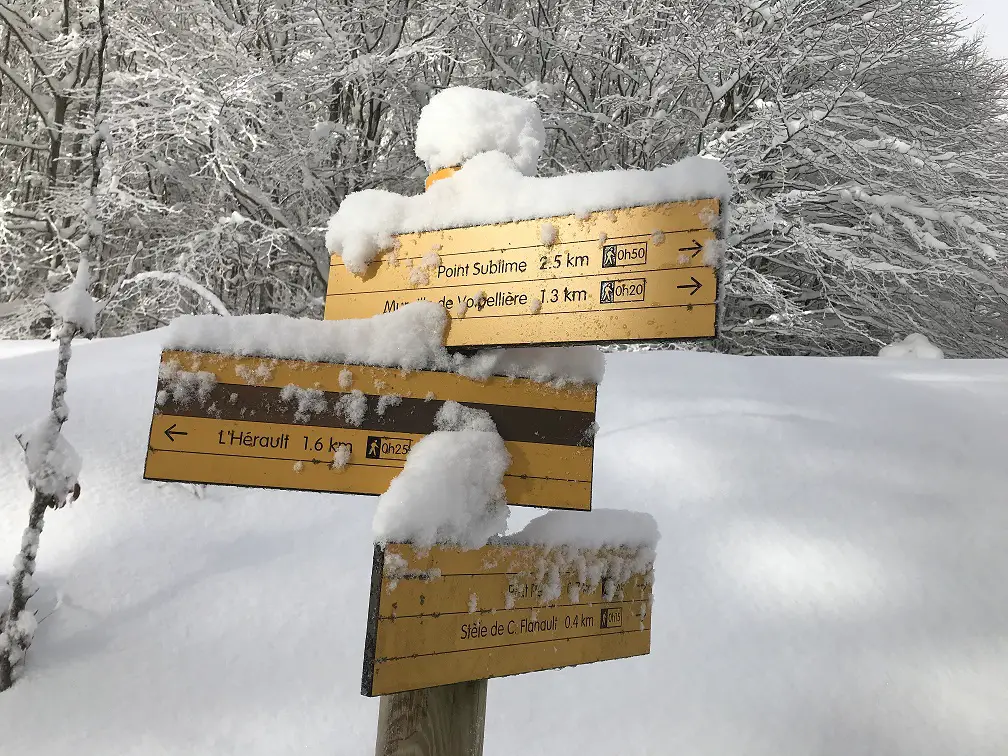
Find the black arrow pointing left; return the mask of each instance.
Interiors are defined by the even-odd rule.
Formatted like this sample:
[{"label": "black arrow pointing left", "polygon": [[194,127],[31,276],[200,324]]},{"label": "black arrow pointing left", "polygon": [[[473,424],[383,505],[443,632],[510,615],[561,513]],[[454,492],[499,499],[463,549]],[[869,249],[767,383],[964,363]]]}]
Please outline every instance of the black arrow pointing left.
[{"label": "black arrow pointing left", "polygon": [[702,284],[695,277],[691,276],[692,284],[685,284],[676,286],[679,289],[692,289],[690,296],[694,296],[698,290],[702,288]]},{"label": "black arrow pointing left", "polygon": [[183,436],[188,435],[188,432],[180,431],[176,430],[176,423],[173,423],[170,427],[166,428],[164,432],[171,442],[174,442],[176,436]]}]

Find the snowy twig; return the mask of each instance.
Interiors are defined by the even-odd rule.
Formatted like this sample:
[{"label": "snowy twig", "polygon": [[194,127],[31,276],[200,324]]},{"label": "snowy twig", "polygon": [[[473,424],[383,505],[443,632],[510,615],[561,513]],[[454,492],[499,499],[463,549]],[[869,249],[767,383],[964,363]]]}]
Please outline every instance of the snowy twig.
[{"label": "snowy twig", "polygon": [[220,299],[205,287],[189,278],[181,274],[173,272],[151,271],[145,271],[124,281],[123,286],[133,283],[138,283],[150,280],[156,280],[175,284],[194,292],[208,303],[219,315],[229,316],[230,312]]},{"label": "snowy twig", "polygon": [[80,464],[78,455],[60,433],[69,413],[65,398],[67,387],[66,377],[71,354],[71,342],[80,333],[93,333],[96,306],[87,291],[90,282],[88,261],[82,256],[74,280],[66,290],[47,296],[46,303],[62,321],[58,334],[59,347],[49,414],[17,437],[24,451],[29,485],[33,492],[28,526],[24,532],[20,550],[14,561],[14,569],[7,581],[12,594],[0,628],[0,691],[10,688],[14,681],[14,668],[22,662],[31,643],[37,623],[34,612],[27,609],[27,603],[35,591],[33,579],[37,552],[46,510],[60,508],[77,497],[81,491],[77,480]]}]

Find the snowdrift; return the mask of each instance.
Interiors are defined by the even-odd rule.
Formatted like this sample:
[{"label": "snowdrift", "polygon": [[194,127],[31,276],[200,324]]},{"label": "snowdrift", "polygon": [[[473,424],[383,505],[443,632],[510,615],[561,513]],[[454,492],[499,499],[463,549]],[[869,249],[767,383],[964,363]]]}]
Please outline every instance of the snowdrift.
[{"label": "snowdrift", "polygon": [[[951,361],[752,359],[653,351],[609,355],[599,398],[594,507],[631,508],[653,514],[662,535],[657,560],[651,656],[490,681],[485,753],[680,754],[1002,754],[1008,751],[1008,580],[1008,363]],[[372,549],[373,498],[159,484],[141,480],[161,334],[77,344],[69,375],[71,419],[63,431],[83,455],[82,499],[48,518],[39,553],[40,623],[23,680],[0,700],[0,738],[3,754],[359,754],[373,751],[378,702],[359,695]],[[29,502],[13,431],[46,409],[54,355],[49,345],[0,343],[0,559],[15,555]],[[540,512],[512,509],[514,530]]]}]

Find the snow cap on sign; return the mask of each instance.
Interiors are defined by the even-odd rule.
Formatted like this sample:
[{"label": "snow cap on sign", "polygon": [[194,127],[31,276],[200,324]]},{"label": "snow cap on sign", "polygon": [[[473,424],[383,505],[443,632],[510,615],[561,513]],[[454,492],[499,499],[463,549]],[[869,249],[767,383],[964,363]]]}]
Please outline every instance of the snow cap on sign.
[{"label": "snow cap on sign", "polygon": [[166,332],[163,346],[168,349],[207,351],[239,356],[255,356],[328,362],[343,362],[405,369],[450,369],[452,363],[443,345],[443,336],[447,321],[447,313],[439,303],[415,302],[395,312],[366,319],[320,321],[269,314],[237,316],[181,316],[172,321]]},{"label": "snow cap on sign", "polygon": [[589,513],[561,511],[550,512],[533,520],[520,532],[504,537],[495,542],[505,545],[536,545],[548,550],[538,565],[543,604],[561,598],[564,584],[561,575],[575,571],[579,576],[579,585],[568,588],[568,599],[577,604],[580,590],[592,591],[598,585],[603,585],[603,601],[615,600],[618,587],[635,575],[646,575],[652,572],[659,535],[657,524],[649,513],[601,509]]},{"label": "snow cap on sign", "polygon": [[[731,185],[725,168],[716,160],[694,156],[672,165],[651,170],[613,170],[548,177],[525,177],[510,156],[497,151],[483,153],[468,160],[458,172],[433,184],[425,194],[409,197],[379,190],[367,190],[349,194],[327,224],[326,245],[330,252],[340,255],[348,271],[361,276],[380,252],[393,246],[393,236],[397,234],[537,219],[656,204],[718,197],[724,209],[731,195]],[[712,218],[712,225],[724,227],[727,215],[723,210],[720,219]]]},{"label": "snow cap on sign", "polygon": [[605,365],[602,353],[594,347],[538,348],[481,351],[471,356],[448,353],[443,341],[448,315],[441,303],[418,301],[404,306],[393,312],[362,319],[320,321],[272,314],[235,316],[187,315],[175,318],[164,333],[163,348],[212,352],[235,356],[358,364],[414,370],[452,371],[476,380],[484,380],[494,375],[528,379],[557,386],[569,384],[599,384],[603,378]]},{"label": "snow cap on sign", "polygon": [[595,549],[606,547],[639,547],[656,548],[660,536],[658,527],[654,518],[648,513],[614,509],[594,509],[589,515],[581,512],[554,511],[538,517],[529,522],[524,529],[503,539],[505,543],[538,545],[554,547],[567,546],[578,548]]},{"label": "snow cap on sign", "polygon": [[480,153],[498,151],[508,155],[523,174],[535,175],[537,163],[545,145],[545,132],[540,112],[535,102],[503,93],[467,87],[451,87],[436,94],[422,110],[417,127],[415,149],[417,156],[424,161],[429,172],[461,164]]}]

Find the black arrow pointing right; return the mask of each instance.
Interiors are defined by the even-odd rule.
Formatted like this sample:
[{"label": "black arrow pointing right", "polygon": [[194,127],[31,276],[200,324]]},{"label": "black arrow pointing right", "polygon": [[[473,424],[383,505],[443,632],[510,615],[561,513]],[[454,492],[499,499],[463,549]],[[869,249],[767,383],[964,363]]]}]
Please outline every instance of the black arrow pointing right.
[{"label": "black arrow pointing right", "polygon": [[679,248],[679,251],[693,251],[691,258],[694,258],[697,254],[703,250],[703,245],[695,239],[692,239],[693,243],[691,246]]},{"label": "black arrow pointing right", "polygon": [[173,423],[170,427],[166,428],[164,432],[170,441],[174,443],[175,436],[183,436],[188,435],[188,432],[174,430],[176,429],[176,423]]},{"label": "black arrow pointing right", "polygon": [[702,284],[695,277],[691,276],[692,284],[685,284],[676,286],[679,289],[692,289],[690,296],[694,296],[698,290],[702,288]]}]

